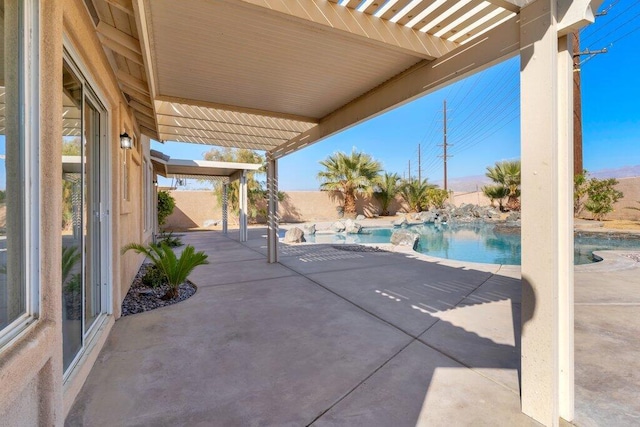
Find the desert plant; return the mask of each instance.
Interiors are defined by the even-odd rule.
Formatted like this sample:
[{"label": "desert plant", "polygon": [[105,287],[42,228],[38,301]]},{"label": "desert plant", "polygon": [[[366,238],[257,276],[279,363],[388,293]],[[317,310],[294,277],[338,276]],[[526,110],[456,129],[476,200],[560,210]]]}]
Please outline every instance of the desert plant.
[{"label": "desert plant", "polygon": [[135,243],[130,243],[121,250],[123,254],[130,250],[143,254],[151,260],[152,264],[158,268],[163,274],[169,286],[169,291],[161,298],[166,299],[171,299],[176,298],[179,294],[179,286],[186,281],[189,275],[193,270],[197,266],[210,263],[207,260],[208,256],[202,251],[196,252],[193,246],[187,245],[182,252],[179,259],[175,254],[171,248],[166,245],[160,245],[150,244],[147,246]]},{"label": "desert plant", "polygon": [[173,236],[173,232],[168,232],[170,233],[164,233],[159,236],[159,244],[164,244],[168,246],[173,248],[182,246],[183,244],[180,238],[176,236]]},{"label": "desert plant", "polygon": [[586,169],[582,173],[574,176],[574,216],[579,216],[582,212],[584,210],[584,206],[587,199],[587,191],[589,186],[588,173]]},{"label": "desert plant", "polygon": [[376,183],[374,195],[379,202],[381,207],[381,214],[385,216],[389,215],[389,205],[394,200],[399,188],[400,176],[395,173],[390,173],[386,172],[381,176],[380,176]]},{"label": "desert plant", "polygon": [[521,164],[519,160],[514,161],[505,161],[497,162],[493,167],[489,166],[487,169],[486,176],[490,178],[495,183],[508,189],[508,198],[506,206],[509,210],[520,210],[520,203],[519,199],[520,195],[521,173]]},{"label": "desert plant", "polygon": [[157,207],[158,225],[160,226],[164,225],[166,219],[173,211],[175,207],[175,200],[168,191],[162,190],[158,191],[157,198]]},{"label": "desert plant", "polygon": [[[266,208],[264,207],[268,194],[267,194],[265,182],[258,179],[259,176],[264,176],[266,168],[265,159],[262,155],[255,151],[247,149],[240,149],[224,148],[222,149],[212,149],[204,154],[204,159],[210,161],[236,162],[245,163],[261,164],[263,166],[257,171],[248,171],[246,174],[247,196],[248,207],[247,216],[249,221],[255,222],[259,215],[266,216]],[[239,211],[239,181],[235,181],[228,184],[227,198],[228,208],[236,215]],[[223,182],[215,181],[213,190],[221,207],[223,200]],[[279,201],[284,200],[284,193],[280,192],[278,194]]]},{"label": "desert plant", "polygon": [[71,272],[75,266],[81,259],[81,254],[78,250],[78,246],[70,246],[62,248],[62,263],[61,267],[62,271],[62,283],[65,284]]},{"label": "desert plant", "polygon": [[429,188],[427,191],[427,205],[440,209],[444,208],[445,203],[449,197],[449,192],[446,190],[438,188]]},{"label": "desert plant", "polygon": [[491,206],[495,208],[495,202],[497,200],[500,211],[504,210],[503,202],[505,198],[509,195],[509,189],[501,185],[489,185],[482,187],[482,191],[485,196],[490,199]]},{"label": "desert plant", "polygon": [[428,194],[429,190],[435,188],[435,186],[428,183],[426,179],[421,181],[415,180],[405,180],[400,187],[400,193],[405,202],[409,205],[410,212],[421,212],[428,204]]},{"label": "desert plant", "polygon": [[148,287],[153,287],[153,288],[161,286],[167,281],[164,274],[157,266],[153,265],[149,265],[147,269],[141,279],[142,284]]},{"label": "desert plant", "polygon": [[372,191],[379,173],[381,172],[381,164],[369,155],[363,152],[358,152],[353,149],[350,155],[341,152],[337,152],[329,156],[324,160],[320,161],[320,165],[326,169],[318,173],[317,177],[321,183],[319,188],[323,191],[331,191],[341,193],[344,198],[344,213],[352,215],[356,213],[356,196],[360,194],[366,194]]},{"label": "desert plant", "polygon": [[586,210],[593,214],[594,220],[602,220],[609,213],[613,211],[613,204],[623,197],[623,193],[615,189],[615,185],[619,182],[613,178],[600,180],[596,178],[590,178],[587,190],[588,200],[586,201],[584,206]]}]

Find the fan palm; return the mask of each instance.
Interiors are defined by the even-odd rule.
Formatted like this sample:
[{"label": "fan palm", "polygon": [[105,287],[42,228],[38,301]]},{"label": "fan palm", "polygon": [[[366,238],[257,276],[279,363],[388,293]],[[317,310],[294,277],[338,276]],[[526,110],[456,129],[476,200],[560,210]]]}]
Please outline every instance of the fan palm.
[{"label": "fan palm", "polygon": [[375,160],[368,154],[353,150],[350,155],[341,152],[337,152],[323,160],[319,163],[326,169],[318,173],[317,177],[321,182],[320,189],[324,191],[333,191],[341,193],[344,198],[344,211],[348,214],[356,214],[356,195],[363,194],[371,192],[379,173],[381,172],[381,164]]},{"label": "fan palm", "polygon": [[153,264],[163,273],[170,287],[163,299],[172,299],[178,297],[178,289],[181,284],[186,281],[189,275],[195,267],[205,264],[210,264],[207,260],[208,256],[203,251],[195,252],[195,248],[191,245],[186,246],[178,258],[170,247],[164,244],[160,245],[150,244],[146,246],[135,243],[132,243],[125,246],[122,250],[123,254],[130,250],[143,254],[150,259]]},{"label": "fan palm", "polygon": [[509,192],[508,195],[507,208],[511,210],[519,210],[520,206],[519,198],[520,194],[521,174],[521,164],[519,160],[514,161],[507,161],[497,162],[494,167],[489,166],[487,169],[486,176],[496,183],[507,188]]},{"label": "fan palm", "polygon": [[503,199],[509,195],[509,189],[501,185],[490,185],[488,186],[483,186],[482,191],[486,197],[490,199],[491,205],[493,208],[495,205],[495,201],[498,201],[500,211],[504,210],[503,209]]},{"label": "fan palm", "polygon": [[432,184],[428,184],[426,179],[420,181],[416,180],[408,181],[404,181],[400,188],[400,193],[402,197],[409,206],[410,211],[415,212],[419,212],[423,210],[423,208],[427,206],[429,190],[437,187]]},{"label": "fan palm", "polygon": [[389,211],[388,209],[390,204],[394,199],[399,189],[398,184],[401,178],[395,173],[390,173],[386,172],[378,179],[376,186],[376,190],[374,191],[374,195],[380,203],[383,217],[389,215]]}]

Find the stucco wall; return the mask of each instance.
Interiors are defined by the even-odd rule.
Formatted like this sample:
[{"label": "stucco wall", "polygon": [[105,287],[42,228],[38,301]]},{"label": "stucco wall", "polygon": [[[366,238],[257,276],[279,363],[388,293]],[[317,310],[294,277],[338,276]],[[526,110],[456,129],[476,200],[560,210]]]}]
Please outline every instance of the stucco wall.
[{"label": "stucco wall", "polygon": [[[173,214],[167,218],[165,229],[170,230],[185,230],[205,227],[206,222],[212,220],[221,220],[222,216],[220,207],[215,196],[212,191],[171,191],[172,196],[176,199],[176,207]],[[279,211],[282,222],[330,221],[338,218],[336,208],[340,203],[327,192],[315,191],[291,191],[285,193],[285,200],[279,203]],[[624,208],[630,206],[640,207],[640,188],[640,177],[619,179],[618,189],[623,192],[625,197],[615,205],[615,210],[606,218],[613,219],[640,220],[640,212]],[[481,192],[455,192],[451,198],[451,202],[457,206],[470,203],[485,206],[490,205],[490,200]],[[379,213],[380,209],[378,200],[365,197],[357,199],[357,208],[359,213],[369,216]],[[394,214],[399,210],[406,209],[406,205],[397,197],[390,207],[390,213]],[[237,224],[237,219],[230,214],[229,221],[230,226]]]},{"label": "stucco wall", "polygon": [[[41,225],[39,271],[40,304],[38,318],[11,343],[0,350],[0,425],[62,425],[66,414],[87,376],[119,312],[121,302],[142,260],[141,256],[133,254],[120,255],[120,246],[133,240],[141,242],[150,238],[150,233],[142,234],[142,185],[141,156],[148,152],[148,141],[139,140],[139,152],[130,154],[134,158],[130,165],[130,201],[127,207],[121,203],[121,171],[122,151],[119,146],[119,134],[126,129],[131,135],[136,133],[131,112],[125,102],[95,31],[92,21],[82,0],[40,1],[39,65],[40,85],[40,201]],[[61,251],[59,228],[62,221],[62,170],[61,159],[63,34],[67,35],[70,45],[77,54],[74,58],[86,72],[107,109],[108,123],[112,205],[109,210],[112,227],[111,243],[113,298],[113,316],[109,316],[92,342],[87,343],[89,349],[64,384],[62,368]]]}]

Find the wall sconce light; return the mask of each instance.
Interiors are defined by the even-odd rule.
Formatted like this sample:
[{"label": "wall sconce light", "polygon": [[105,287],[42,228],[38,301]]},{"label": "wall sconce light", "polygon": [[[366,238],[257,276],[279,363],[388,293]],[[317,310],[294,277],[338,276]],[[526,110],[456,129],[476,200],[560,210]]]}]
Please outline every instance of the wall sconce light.
[{"label": "wall sconce light", "polygon": [[120,144],[122,149],[131,149],[132,147],[132,139],[126,132],[120,135]]}]

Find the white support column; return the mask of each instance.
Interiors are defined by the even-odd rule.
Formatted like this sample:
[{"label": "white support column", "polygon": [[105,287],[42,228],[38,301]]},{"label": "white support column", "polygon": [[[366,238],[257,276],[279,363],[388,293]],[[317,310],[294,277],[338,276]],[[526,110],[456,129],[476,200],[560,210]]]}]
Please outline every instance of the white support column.
[{"label": "white support column", "polygon": [[248,240],[247,223],[247,211],[248,207],[247,192],[247,188],[246,171],[243,170],[240,178],[239,193],[240,215],[239,221],[240,237],[240,242],[245,242]]},{"label": "white support column", "polygon": [[559,235],[559,261],[560,265],[559,302],[559,410],[560,417],[568,421],[572,421],[574,417],[574,399],[575,395],[574,366],[574,253],[573,178],[574,151],[573,146],[573,122],[574,118],[573,109],[573,55],[572,46],[567,36],[558,39],[559,46],[558,53],[559,128],[558,159],[557,159],[559,179],[558,198],[558,212],[560,220]]},{"label": "white support column", "polygon": [[521,395],[523,412],[544,425],[557,427],[560,415],[571,420],[573,416],[573,275],[572,154],[571,67],[569,63],[571,56],[566,47],[566,40],[558,41],[556,0],[539,0],[522,9],[520,14],[521,60],[522,249],[522,286]]},{"label": "white support column", "polygon": [[229,184],[224,181],[222,191],[223,189],[222,200],[222,230],[224,234],[228,234],[228,192]]},{"label": "white support column", "polygon": [[277,160],[271,154],[267,154],[267,179],[268,201],[268,233],[267,235],[268,263],[274,263],[278,262],[278,254],[277,250],[278,238],[278,167]]}]

